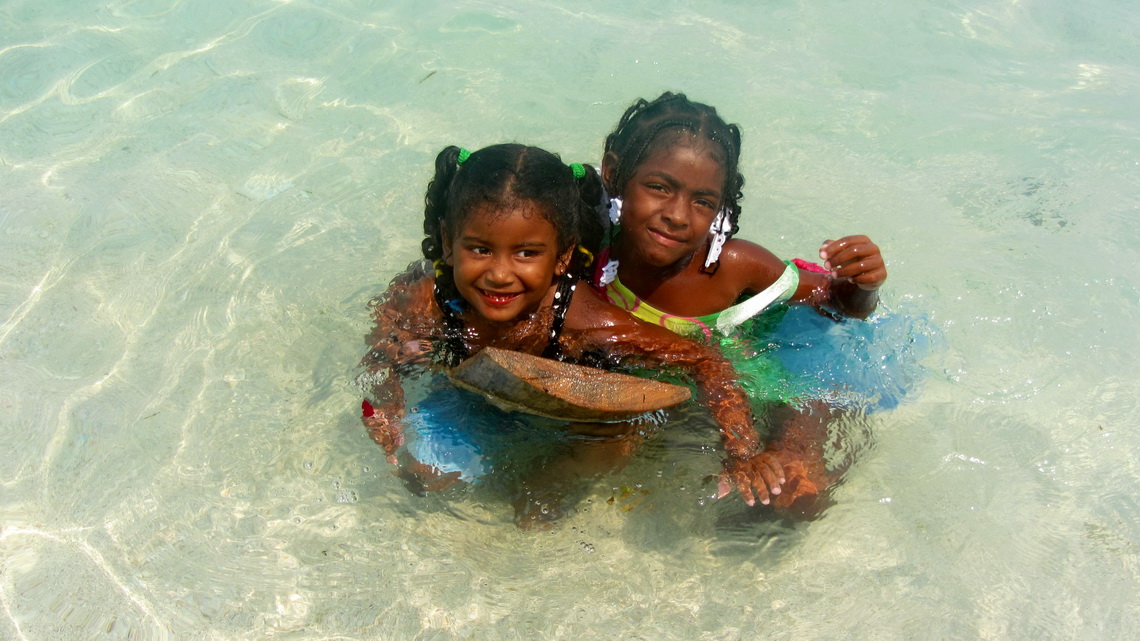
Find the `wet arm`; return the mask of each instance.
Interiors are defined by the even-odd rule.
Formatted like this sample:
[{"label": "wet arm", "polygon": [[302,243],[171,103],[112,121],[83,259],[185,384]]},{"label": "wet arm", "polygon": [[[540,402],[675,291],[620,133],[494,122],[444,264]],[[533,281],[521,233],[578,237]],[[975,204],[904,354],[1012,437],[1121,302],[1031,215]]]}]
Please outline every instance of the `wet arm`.
[{"label": "wet arm", "polygon": [[430,282],[423,281],[408,283],[396,281],[373,307],[374,326],[367,338],[369,349],[362,361],[364,369],[363,379],[369,398],[362,405],[362,421],[369,431],[370,436],[384,449],[390,462],[395,463],[394,453],[403,442],[401,420],[404,414],[404,398],[401,375],[411,365],[422,362],[430,349],[430,329],[435,318]]},{"label": "wet arm", "polygon": [[[878,247],[865,236],[851,236],[835,241],[828,241],[820,248],[820,258],[825,265],[819,270],[799,268],[799,285],[791,297],[791,303],[810,305],[826,315],[836,313],[846,317],[865,318],[875,311],[879,300],[877,290],[886,279],[886,270]],[[764,290],[777,280],[786,268],[785,263],[765,248],[750,242],[733,239],[730,252],[726,252],[729,277],[740,279],[735,290],[744,294],[754,294]]]},{"label": "wet arm", "polygon": [[860,288],[854,281],[844,278],[836,278],[826,273],[817,273],[800,269],[800,284],[790,302],[809,305],[826,315],[831,315],[828,311],[846,317],[864,319],[871,315],[877,307],[879,299],[877,291]]},{"label": "wet arm", "polygon": [[785,475],[775,454],[765,450],[754,427],[747,397],[737,383],[734,368],[717,351],[682,338],[662,328],[638,322],[623,327],[611,326],[603,333],[606,352],[628,362],[680,370],[686,373],[697,387],[700,399],[709,409],[718,425],[728,457],[718,493],[723,497],[733,488],[739,489],[747,504],[769,503],[769,495],[779,494]]}]

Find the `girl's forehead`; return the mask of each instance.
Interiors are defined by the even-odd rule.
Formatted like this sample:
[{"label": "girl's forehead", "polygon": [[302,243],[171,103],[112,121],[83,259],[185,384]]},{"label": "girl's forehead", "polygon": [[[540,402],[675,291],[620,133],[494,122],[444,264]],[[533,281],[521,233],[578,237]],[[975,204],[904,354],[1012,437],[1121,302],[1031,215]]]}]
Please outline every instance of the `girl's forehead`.
[{"label": "girl's forehead", "polygon": [[531,232],[548,231],[552,234],[557,233],[542,205],[533,201],[519,200],[508,204],[499,204],[486,202],[476,206],[463,217],[461,228],[456,231],[462,236],[466,231],[483,230],[524,229]]},{"label": "girl's forehead", "polygon": [[700,156],[705,156],[719,165],[725,165],[725,153],[722,146],[705,135],[687,130],[670,130],[662,133],[650,146],[641,163],[663,160],[677,155]]},{"label": "girl's forehead", "polygon": [[678,143],[666,148],[657,149],[646,156],[633,172],[634,176],[642,175],[663,174],[676,178],[703,184],[708,183],[707,187],[720,191],[726,179],[726,167],[718,154],[713,154],[709,144],[686,144]]}]

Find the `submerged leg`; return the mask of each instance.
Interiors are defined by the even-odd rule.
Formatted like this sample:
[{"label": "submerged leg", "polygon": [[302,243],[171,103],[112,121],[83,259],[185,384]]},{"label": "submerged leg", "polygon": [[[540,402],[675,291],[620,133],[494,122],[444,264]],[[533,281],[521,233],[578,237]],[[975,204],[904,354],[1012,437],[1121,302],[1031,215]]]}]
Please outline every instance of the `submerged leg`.
[{"label": "submerged leg", "polygon": [[513,500],[517,525],[524,529],[549,527],[580,499],[590,480],[623,469],[646,436],[632,423],[602,424],[588,424],[580,423],[569,426],[574,436],[568,441],[566,450],[558,456],[539,465],[526,476]]},{"label": "submerged leg", "polygon": [[463,482],[459,471],[444,472],[437,467],[421,462],[408,455],[399,457],[401,461],[395,473],[403,482],[405,486],[409,491],[418,496],[423,496],[430,492],[443,491]]}]

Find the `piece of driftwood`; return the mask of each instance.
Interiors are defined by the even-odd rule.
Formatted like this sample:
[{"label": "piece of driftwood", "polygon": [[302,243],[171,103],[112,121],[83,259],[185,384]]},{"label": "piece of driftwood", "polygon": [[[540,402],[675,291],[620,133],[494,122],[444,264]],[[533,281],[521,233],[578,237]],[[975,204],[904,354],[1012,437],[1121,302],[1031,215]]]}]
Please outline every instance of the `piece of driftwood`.
[{"label": "piece of driftwood", "polygon": [[494,403],[507,409],[557,419],[580,422],[615,422],[627,420],[648,412],[678,404],[690,398],[690,389],[678,385],[546,359],[522,353],[491,348],[485,348],[453,369],[449,376],[458,386],[486,396]]}]

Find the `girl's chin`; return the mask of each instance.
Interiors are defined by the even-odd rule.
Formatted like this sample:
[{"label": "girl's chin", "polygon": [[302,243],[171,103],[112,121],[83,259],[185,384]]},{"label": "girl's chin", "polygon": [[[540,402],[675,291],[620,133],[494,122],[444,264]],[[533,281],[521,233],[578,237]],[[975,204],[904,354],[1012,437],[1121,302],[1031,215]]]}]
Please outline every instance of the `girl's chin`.
[{"label": "girl's chin", "polygon": [[636,255],[635,260],[651,267],[662,269],[673,267],[680,263],[686,258],[687,254],[675,252],[661,251],[659,249],[656,251],[640,252]]},{"label": "girl's chin", "polygon": [[478,307],[479,314],[489,321],[497,323],[507,323],[516,322],[529,317],[538,308],[532,309],[526,309],[521,305],[521,301],[516,300],[507,305],[495,305],[489,304],[485,301]]},{"label": "girl's chin", "polygon": [[628,253],[628,258],[632,258],[634,263],[638,263],[657,268],[665,268],[670,267],[686,259],[689,253],[687,248],[681,245],[669,246],[646,239],[628,248],[634,250]]}]

